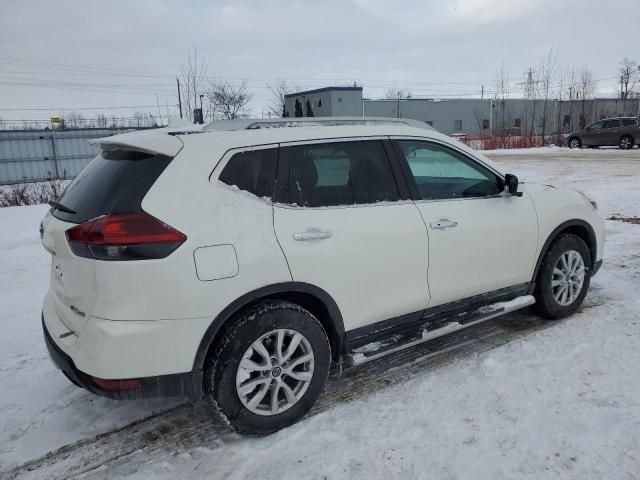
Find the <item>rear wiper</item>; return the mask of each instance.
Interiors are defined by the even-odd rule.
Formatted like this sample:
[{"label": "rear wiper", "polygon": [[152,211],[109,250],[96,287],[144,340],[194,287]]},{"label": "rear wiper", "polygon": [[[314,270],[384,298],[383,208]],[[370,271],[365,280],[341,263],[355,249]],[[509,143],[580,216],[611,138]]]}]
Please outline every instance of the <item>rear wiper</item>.
[{"label": "rear wiper", "polygon": [[53,201],[49,201],[48,204],[55,209],[71,214],[76,214],[77,212],[65,206],[60,203]]}]

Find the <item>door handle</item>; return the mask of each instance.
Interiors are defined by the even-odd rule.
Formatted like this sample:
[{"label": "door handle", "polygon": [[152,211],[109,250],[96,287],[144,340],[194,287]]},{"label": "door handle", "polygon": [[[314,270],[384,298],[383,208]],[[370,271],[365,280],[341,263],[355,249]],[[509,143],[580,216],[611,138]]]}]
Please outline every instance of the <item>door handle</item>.
[{"label": "door handle", "polygon": [[430,222],[430,224],[431,228],[436,229],[443,229],[456,227],[458,224],[458,222],[450,220],[446,218],[441,219]]},{"label": "door handle", "polygon": [[312,228],[307,230],[303,232],[294,233],[293,238],[297,241],[305,241],[322,240],[330,238],[333,234],[329,231]]}]

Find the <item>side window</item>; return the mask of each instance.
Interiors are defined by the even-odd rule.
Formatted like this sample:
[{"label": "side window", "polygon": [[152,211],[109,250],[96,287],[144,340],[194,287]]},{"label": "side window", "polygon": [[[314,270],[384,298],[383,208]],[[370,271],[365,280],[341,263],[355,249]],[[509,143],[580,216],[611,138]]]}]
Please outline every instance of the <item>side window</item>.
[{"label": "side window", "polygon": [[282,147],[280,152],[281,158],[289,163],[288,203],[304,207],[315,207],[362,204],[399,200],[399,194],[391,168],[381,141],[353,141]]},{"label": "side window", "polygon": [[624,119],[622,119],[622,125],[625,126],[633,126],[637,125],[638,121],[634,119],[628,118]]},{"label": "side window", "polygon": [[607,129],[612,128],[616,128],[620,126],[620,120],[605,120],[602,128]]},{"label": "side window", "polygon": [[598,130],[602,129],[603,123],[601,120],[600,122],[598,122],[594,123],[587,127],[588,130]]},{"label": "side window", "polygon": [[272,197],[276,173],[277,157],[277,148],[270,148],[236,153],[229,160],[225,166],[219,177],[219,181],[231,186],[237,186],[239,189],[247,191],[259,197]]},{"label": "side window", "polygon": [[407,162],[416,184],[420,199],[427,200],[493,196],[500,193],[500,182],[497,176],[485,168],[454,150],[437,144],[423,141],[397,141],[402,153]]}]

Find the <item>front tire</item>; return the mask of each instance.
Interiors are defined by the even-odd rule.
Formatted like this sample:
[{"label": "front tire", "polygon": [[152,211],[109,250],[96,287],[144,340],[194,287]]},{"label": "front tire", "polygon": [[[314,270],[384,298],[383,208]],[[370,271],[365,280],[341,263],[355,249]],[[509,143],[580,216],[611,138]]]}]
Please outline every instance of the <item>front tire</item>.
[{"label": "front tire", "polygon": [[570,149],[580,149],[582,146],[582,144],[579,138],[575,137],[571,137],[573,138],[570,138],[568,144]]},{"label": "front tire", "polygon": [[554,242],[545,255],[538,273],[534,295],[536,299],[535,308],[540,315],[549,319],[559,319],[573,314],[581,305],[588,291],[592,269],[590,249],[580,237],[570,234],[566,234],[561,236]]},{"label": "front tire", "polygon": [[246,310],[239,315],[217,343],[205,362],[204,391],[207,402],[239,432],[254,435],[265,435],[286,427],[300,420],[313,406],[324,389],[331,361],[331,352],[326,333],[317,318],[305,309],[291,303],[280,301],[266,301]]},{"label": "front tire", "polygon": [[619,148],[625,150],[632,149],[634,145],[634,141],[632,137],[630,136],[624,136],[620,138],[619,143]]}]

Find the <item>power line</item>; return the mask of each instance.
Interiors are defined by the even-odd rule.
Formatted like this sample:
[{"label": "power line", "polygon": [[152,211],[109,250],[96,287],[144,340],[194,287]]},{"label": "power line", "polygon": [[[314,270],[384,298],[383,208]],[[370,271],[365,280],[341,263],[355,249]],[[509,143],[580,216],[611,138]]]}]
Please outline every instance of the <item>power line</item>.
[{"label": "power line", "polygon": [[[156,108],[159,106],[158,105],[146,105],[124,106],[113,106],[91,107],[62,107],[40,108],[0,108],[0,111],[35,111],[68,110],[108,110],[123,109],[146,108]],[[175,107],[175,104],[160,104],[159,107]]]}]

